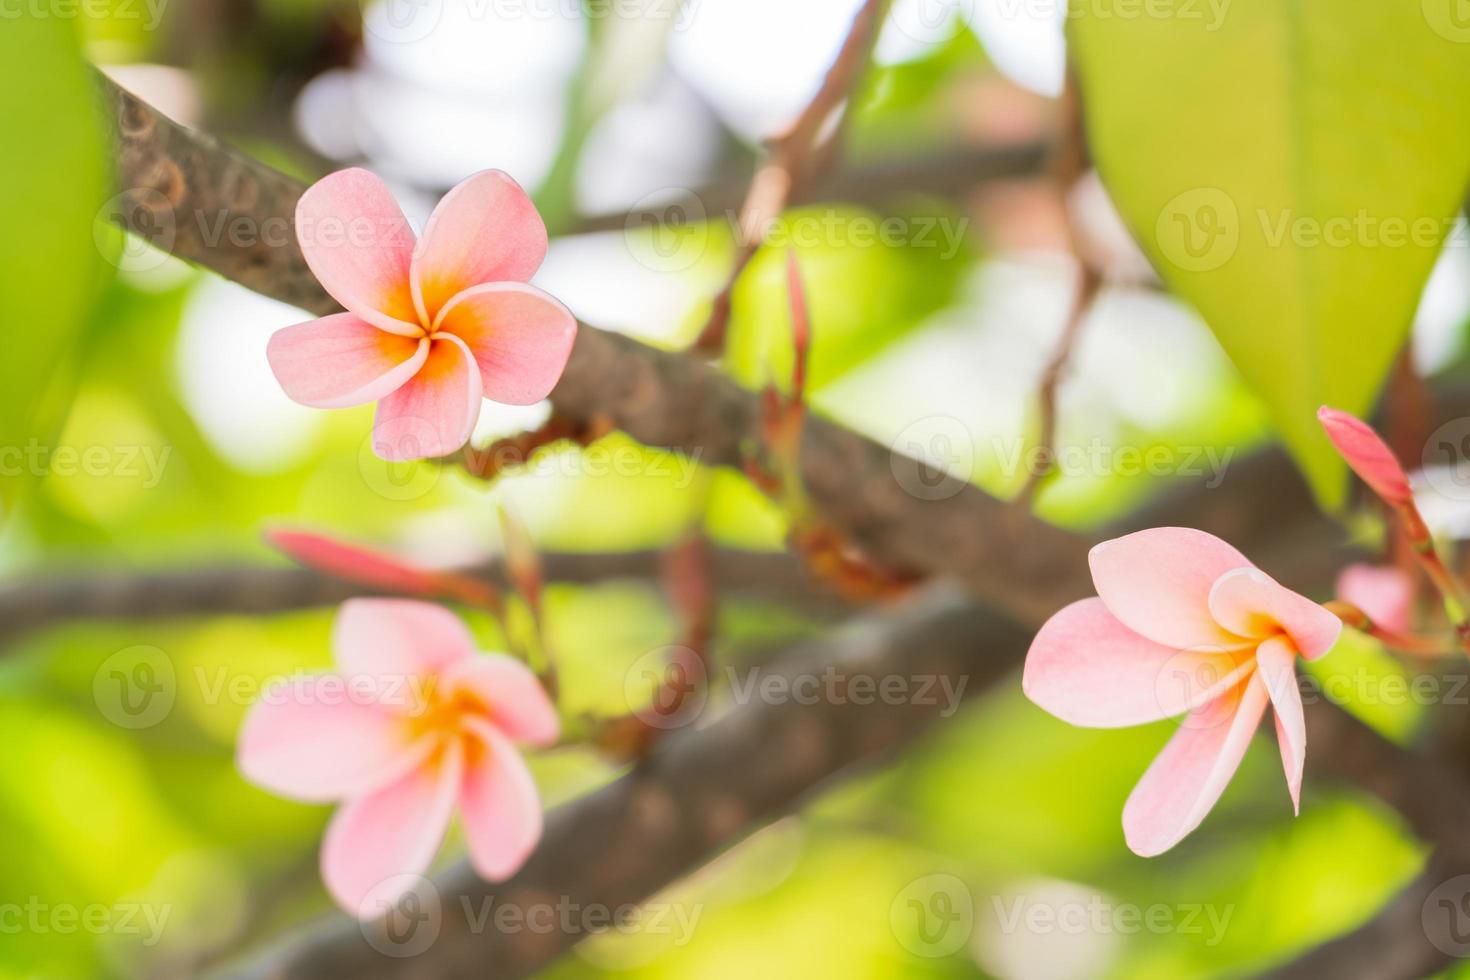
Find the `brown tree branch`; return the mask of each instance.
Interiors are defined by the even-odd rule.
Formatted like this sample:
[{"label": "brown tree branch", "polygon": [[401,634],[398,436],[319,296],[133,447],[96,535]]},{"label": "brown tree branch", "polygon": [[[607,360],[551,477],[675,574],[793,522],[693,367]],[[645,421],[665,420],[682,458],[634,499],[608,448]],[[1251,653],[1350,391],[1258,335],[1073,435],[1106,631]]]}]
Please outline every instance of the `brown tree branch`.
[{"label": "brown tree branch", "polygon": [[[0,648],[35,630],[81,621],[118,621],[225,614],[261,615],[334,605],[358,595],[379,594],[369,589],[310,568],[237,565],[146,571],[110,571],[34,576],[23,583],[0,588]],[[711,556],[715,587],[725,596],[785,603],[822,616],[836,616],[851,607],[816,581],[788,554],[716,549]],[[541,556],[549,582],[589,585],[616,579],[635,579],[656,582],[661,570],[662,553],[650,550],[619,553],[548,553]],[[506,588],[503,569],[498,561],[462,569],[473,576]]]},{"label": "brown tree branch", "polygon": [[[841,427],[813,417],[805,428],[801,468],[811,501],[834,527],[881,566],[953,575],[980,593],[1038,618],[1086,590],[1085,542],[1027,515],[1006,515],[1006,506],[973,486],[955,482],[939,500],[923,465]],[[296,241],[292,217],[302,186],[269,168],[174,123],[103,77],[100,82],[111,101],[120,147],[119,175],[125,203],[114,219],[181,257],[198,263],[263,294],[323,315],[338,308],[308,270]],[[746,446],[760,443],[758,400],[707,364],[583,324],[565,372],[551,397],[560,415],[589,422],[604,415],[640,442],[688,453],[707,465],[742,466]],[[929,492],[919,497],[903,488],[921,485]]]},{"label": "brown tree branch", "polygon": [[[990,181],[1038,176],[1050,151],[1040,142],[1009,146],[952,148],[924,158],[898,158],[876,161],[850,169],[818,173],[802,187],[794,189],[787,203],[791,206],[824,202],[844,202],[882,209],[900,199],[921,195],[958,200],[979,185]],[[670,224],[673,208],[681,206],[680,215],[694,214],[712,219],[729,218],[735,225],[749,184],[749,178],[729,178],[689,190],[683,201],[631,211],[583,216],[570,231],[574,234],[625,230]]]}]

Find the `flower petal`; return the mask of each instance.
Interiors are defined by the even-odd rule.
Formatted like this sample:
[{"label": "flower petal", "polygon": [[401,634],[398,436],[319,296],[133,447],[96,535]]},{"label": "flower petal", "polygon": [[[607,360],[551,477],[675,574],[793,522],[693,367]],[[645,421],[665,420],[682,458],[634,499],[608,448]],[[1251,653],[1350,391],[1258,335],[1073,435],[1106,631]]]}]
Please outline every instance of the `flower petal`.
[{"label": "flower petal", "polygon": [[1306,751],[1306,734],[1303,704],[1295,670],[1296,650],[1283,638],[1273,638],[1262,643],[1258,651],[1257,660],[1262,681],[1266,687],[1275,711],[1275,723],[1279,748],[1294,811],[1300,813],[1299,801]]},{"label": "flower petal", "polygon": [[367,793],[397,778],[422,759],[427,747],[414,737],[404,718],[354,693],[350,685],[339,675],[299,676],[269,687],[247,713],[237,743],[237,766],[249,781],[276,794],[305,802],[324,802]]},{"label": "flower petal", "polygon": [[1316,659],[1328,652],[1336,642],[1342,630],[1342,621],[1322,606],[1282,586],[1259,569],[1243,567],[1221,575],[1209,592],[1209,608],[1216,621],[1224,627],[1240,635],[1255,638],[1266,638],[1284,631],[1305,658]]},{"label": "flower petal", "polygon": [[272,528],[265,532],[266,539],[275,548],[302,566],[322,571],[334,577],[381,591],[433,596],[442,590],[443,578],[441,574],[405,563],[395,557],[322,534],[291,528]]},{"label": "flower petal", "polygon": [[1242,760],[1269,700],[1266,686],[1254,672],[1249,679],[1231,691],[1192,713],[1150,766],[1130,796],[1123,811],[1123,827],[1129,848],[1141,856],[1150,857],[1167,851],[1198,826],[1218,800]]},{"label": "flower petal", "polygon": [[1414,589],[1412,579],[1400,569],[1392,566],[1375,566],[1360,563],[1347,566],[1338,577],[1335,592],[1337,597],[1361,609],[1376,624],[1395,633],[1405,633],[1410,631]]},{"label": "flower petal", "polygon": [[559,736],[560,724],[557,713],[540,681],[524,663],[503,653],[462,658],[445,669],[443,680],[446,696],[467,695],[483,705],[492,724],[512,740],[539,746],[553,745]]},{"label": "flower petal", "polygon": [[1023,673],[1023,690],[1034,703],[1067,723],[1088,727],[1119,727],[1141,724],[1179,715],[1209,701],[1238,682],[1243,673],[1250,670],[1249,649],[1176,651],[1132,632],[1115,618],[1100,599],[1089,598],[1073,603],[1052,616],[1039,631],[1028,652]]},{"label": "flower petal", "polygon": [[373,433],[373,449],[381,458],[392,461],[447,456],[461,449],[472,435],[481,408],[482,384],[473,356],[462,340],[452,335],[441,334],[434,338],[427,359],[417,375],[379,402]]},{"label": "flower petal", "polygon": [[1318,418],[1335,448],[1357,475],[1381,498],[1393,505],[1403,505],[1412,502],[1413,496],[1410,483],[1399,460],[1375,430],[1351,414],[1322,405],[1318,412]]},{"label": "flower petal", "polygon": [[526,192],[505,172],[488,169],[469,177],[450,191],[435,208],[413,257],[411,276],[413,299],[426,323],[432,323],[443,306],[458,292],[485,282],[528,281],[545,259],[548,241],[545,225]]},{"label": "flower petal", "polygon": [[386,332],[351,313],[342,313],[284,328],[272,334],[267,346],[267,356],[272,370],[288,397],[301,404],[318,408],[342,408],[379,400],[399,388],[419,371],[429,353],[429,342]]},{"label": "flower petal", "polygon": [[372,678],[381,683],[381,701],[391,707],[412,710],[423,705],[427,693],[419,684],[422,680],[434,677],[458,660],[474,655],[477,643],[464,623],[445,607],[412,599],[353,598],[344,603],[334,625],[332,643],[339,666],[347,676]]},{"label": "flower petal", "polygon": [[328,891],[343,909],[364,920],[379,917],[415,884],[413,877],[427,870],[444,837],[457,800],[464,770],[463,750],[458,739],[447,741],[441,752],[388,786],[342,805],[328,825],[321,849],[321,869]]},{"label": "flower petal", "polygon": [[481,741],[470,745],[460,798],[463,825],[471,863],[480,876],[491,881],[500,881],[510,877],[523,865],[540,839],[543,823],[542,807],[535,783],[521,755],[506,737],[488,723],[469,720],[468,724]]},{"label": "flower petal", "polygon": [[1095,588],[1107,607],[1125,626],[1156,642],[1178,649],[1209,646],[1232,645],[1239,641],[1213,620],[1207,603],[1212,585],[1224,572],[1252,565],[1243,555],[1227,543],[1207,533],[1190,528],[1162,527],[1134,533],[1094,546],[1089,557]]},{"label": "flower petal", "polygon": [[358,167],[326,175],[303,193],[296,208],[296,232],[304,258],[323,288],[349,311],[385,331],[412,337],[423,335],[410,288],[410,269],[416,241],[412,230],[385,184],[375,175]]},{"label": "flower petal", "polygon": [[533,286],[514,282],[495,282],[473,287],[454,296],[441,311],[436,327],[463,339],[478,363],[486,397],[505,404],[529,406],[548,396],[564,370],[576,335],[577,321],[561,303]]}]

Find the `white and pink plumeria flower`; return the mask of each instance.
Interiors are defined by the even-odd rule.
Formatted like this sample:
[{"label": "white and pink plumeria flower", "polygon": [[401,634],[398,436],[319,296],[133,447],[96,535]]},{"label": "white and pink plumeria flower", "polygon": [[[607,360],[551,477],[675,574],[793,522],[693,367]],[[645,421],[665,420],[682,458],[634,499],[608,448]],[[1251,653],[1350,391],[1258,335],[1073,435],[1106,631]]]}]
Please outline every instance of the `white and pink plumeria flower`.
[{"label": "white and pink plumeria flower", "polygon": [[332,634],[338,673],[296,677],[269,690],[248,712],[238,743],[238,767],[248,779],[273,793],[303,802],[342,802],[327,829],[321,852],[321,871],[330,895],[349,913],[368,919],[385,912],[429,868],[456,810],[460,813],[471,866],[488,881],[505,880],[521,867],[541,836],[542,811],[537,788],[516,744],[548,747],[560,736],[558,715],[532,670],[510,656],[479,653],[467,627],[446,608],[413,599],[354,599],[343,605]]},{"label": "white and pink plumeria flower", "polygon": [[458,451],[471,437],[484,397],[511,405],[531,405],[548,396],[566,365],[576,333],[576,320],[562,304],[527,282],[544,260],[548,244],[546,229],[533,203],[517,183],[501,171],[487,170],[469,177],[443,197],[418,240],[383,181],[363,169],[349,169],[325,176],[303,194],[296,211],[297,235],[305,260],[325,290],[345,308],[344,312],[282,329],[271,338],[266,355],[287,396],[306,406],[335,409],[378,401],[373,437],[374,452],[390,461],[442,456]]},{"label": "white and pink plumeria flower", "polygon": [[1274,710],[1277,737],[1293,808],[1298,808],[1306,745],[1303,705],[1295,673],[1296,658],[1320,658],[1334,646],[1343,622],[1324,607],[1278,584],[1227,543],[1200,530],[1156,527],[1097,545],[1089,556],[1097,597],[1077,601],[1055,614],[1040,630],[1028,651],[1023,678],[1024,691],[1040,708],[1073,725],[1104,728],[1138,725],[1183,715],[1185,720],[1130,795],[1123,813],[1124,836],[1133,852],[1149,857],[1169,850],[1203,821],[1236,771],[1268,706]]}]

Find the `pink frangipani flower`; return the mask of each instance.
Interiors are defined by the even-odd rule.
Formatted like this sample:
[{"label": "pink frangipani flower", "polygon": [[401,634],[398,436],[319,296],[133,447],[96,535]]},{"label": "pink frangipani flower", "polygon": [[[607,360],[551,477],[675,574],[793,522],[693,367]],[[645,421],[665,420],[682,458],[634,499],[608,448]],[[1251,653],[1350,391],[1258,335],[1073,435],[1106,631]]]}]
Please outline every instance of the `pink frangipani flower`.
[{"label": "pink frangipani flower", "polygon": [[306,262],[322,285],[347,311],[279,330],[270,340],[266,355],[287,396],[310,407],[341,408],[378,401],[372,446],[383,459],[398,460],[447,455],[463,447],[472,433],[483,397],[514,405],[531,405],[549,395],[566,365],[578,325],[567,308],[527,282],[545,258],[548,241],[544,224],[526,193],[505,173],[489,169],[467,178],[440,201],[418,241],[383,181],[367,171],[353,168],[325,176],[304,193],[295,211],[297,236]]},{"label": "pink frangipani flower", "polygon": [[266,692],[247,714],[239,740],[237,762],[246,778],[271,792],[305,802],[343,801],[326,830],[320,865],[328,891],[345,910],[366,920],[384,912],[431,863],[456,808],[460,811],[471,864],[488,881],[508,879],[524,862],[541,836],[542,811],[535,783],[514,743],[548,746],[559,738],[558,716],[535,676],[524,664],[505,655],[480,655],[466,626],[444,607],[406,599],[353,599],[343,605],[332,635],[339,673],[297,677]]},{"label": "pink frangipani flower", "polygon": [[1138,855],[1153,856],[1170,849],[1202,822],[1235,772],[1268,704],[1274,707],[1279,746],[1293,807],[1297,810],[1305,755],[1305,724],[1294,664],[1298,655],[1312,660],[1327,653],[1339,636],[1343,623],[1325,608],[1278,584],[1226,542],[1204,532],[1185,528],[1155,528],[1099,544],[1089,556],[1097,597],[1077,601],[1052,616],[1035,637],[1026,659],[1022,686],[1033,702],[1060,719],[1082,727],[1129,727],[1185,714],[1182,725],[1137,784],[1124,809],[1123,825],[1128,846]]}]

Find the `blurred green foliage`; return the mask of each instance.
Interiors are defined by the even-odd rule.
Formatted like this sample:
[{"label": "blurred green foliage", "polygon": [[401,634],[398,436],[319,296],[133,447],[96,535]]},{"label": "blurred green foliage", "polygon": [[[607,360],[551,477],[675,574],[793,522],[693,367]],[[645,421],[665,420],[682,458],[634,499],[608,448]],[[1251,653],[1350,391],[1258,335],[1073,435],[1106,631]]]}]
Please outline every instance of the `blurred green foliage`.
[{"label": "blurred green foliage", "polygon": [[[108,170],[89,69],[83,63],[75,25],[67,20],[6,16],[6,29],[0,33],[0,114],[9,133],[0,144],[0,186],[5,187],[6,215],[0,227],[0,323],[8,328],[0,368],[0,445],[18,448],[50,442],[74,381],[71,361],[102,275],[103,264],[93,237],[93,223],[104,205]],[[8,458],[5,475],[0,477],[0,510],[9,510],[35,475]]]}]

